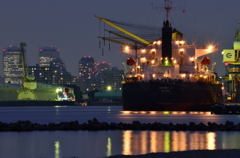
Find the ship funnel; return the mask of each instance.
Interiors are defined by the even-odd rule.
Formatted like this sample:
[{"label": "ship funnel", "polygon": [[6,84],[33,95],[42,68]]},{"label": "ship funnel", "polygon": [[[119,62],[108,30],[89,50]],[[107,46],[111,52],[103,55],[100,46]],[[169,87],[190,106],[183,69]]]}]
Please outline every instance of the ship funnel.
[{"label": "ship funnel", "polygon": [[162,31],[162,50],[163,64],[165,61],[163,60],[167,60],[172,61],[170,60],[172,57],[172,38],[173,28],[172,28],[170,23],[167,19],[165,22],[164,20]]}]

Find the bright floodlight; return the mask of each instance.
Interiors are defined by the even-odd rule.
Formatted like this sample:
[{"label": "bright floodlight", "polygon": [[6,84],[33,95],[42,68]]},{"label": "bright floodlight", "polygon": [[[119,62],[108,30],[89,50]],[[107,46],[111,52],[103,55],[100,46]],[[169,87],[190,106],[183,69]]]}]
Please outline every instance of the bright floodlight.
[{"label": "bright floodlight", "polygon": [[112,91],[112,86],[108,85],[110,86],[107,86],[107,91]]}]

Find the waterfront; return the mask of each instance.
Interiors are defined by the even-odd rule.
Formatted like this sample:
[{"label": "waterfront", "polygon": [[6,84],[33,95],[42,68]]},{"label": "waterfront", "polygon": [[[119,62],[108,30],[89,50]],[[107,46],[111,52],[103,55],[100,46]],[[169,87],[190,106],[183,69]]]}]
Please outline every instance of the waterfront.
[{"label": "waterfront", "polygon": [[32,122],[41,123],[48,123],[52,122],[56,123],[59,122],[74,121],[85,122],[94,118],[96,118],[102,122],[121,122],[130,123],[133,121],[147,122],[154,123],[152,122],[171,123],[169,122],[176,123],[190,123],[188,122],[203,123],[211,122],[220,123],[224,123],[227,121],[231,121],[235,123],[240,123],[240,115],[215,115],[208,112],[199,113],[197,112],[192,112],[188,113],[184,112],[154,112],[156,111],[146,112],[144,111],[138,112],[122,111],[122,106],[111,106],[113,107],[105,106],[90,106],[86,107],[76,106],[62,106],[48,107],[42,106],[44,107],[0,107],[0,122],[15,122],[21,120],[28,120]]},{"label": "waterfront", "polygon": [[100,158],[108,156],[120,154],[129,155],[144,154],[152,152],[163,152],[180,151],[205,149],[209,150],[220,149],[240,149],[240,132],[176,132],[140,131],[105,131],[91,132],[85,131],[71,132],[60,132],[55,132],[4,132],[0,133],[0,157],[17,158],[24,158],[28,157],[41,158],[69,158],[73,157],[82,158]]}]

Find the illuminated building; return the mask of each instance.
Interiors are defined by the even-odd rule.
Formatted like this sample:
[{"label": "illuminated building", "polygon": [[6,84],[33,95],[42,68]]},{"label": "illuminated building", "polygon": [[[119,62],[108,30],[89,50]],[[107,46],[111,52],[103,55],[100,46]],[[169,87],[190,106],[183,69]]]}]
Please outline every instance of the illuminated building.
[{"label": "illuminated building", "polygon": [[40,48],[39,53],[39,66],[42,67],[49,67],[51,62],[54,60],[58,59],[59,57],[60,59],[59,54],[59,50],[57,48],[53,47],[42,47],[44,48]]},{"label": "illuminated building", "polygon": [[66,70],[65,65],[61,59],[59,55],[59,51],[55,48],[51,47],[43,47],[45,48],[41,48],[39,54],[39,63],[38,65],[29,67],[29,73],[33,76],[34,76],[37,82],[40,82],[50,84],[57,84],[61,85],[72,84],[73,78],[71,74]]},{"label": "illuminated building", "polygon": [[3,73],[4,83],[11,84],[16,84],[18,85],[22,83],[23,71],[23,67],[21,63],[21,53],[20,48],[13,46],[9,46],[8,48],[4,49],[3,50]]},{"label": "illuminated building", "polygon": [[97,64],[96,65],[96,71],[97,69],[96,77],[97,89],[101,91],[105,91],[108,89],[106,88],[110,86],[112,87],[112,91],[117,91],[121,90],[121,83],[122,79],[123,71],[118,69],[117,67],[111,67],[111,65],[106,62],[102,62]]},{"label": "illuminated building", "polygon": [[79,62],[79,75],[78,75],[81,89],[84,91],[91,91],[95,90],[96,85],[94,81],[95,77],[94,79],[95,71],[95,67],[94,58],[90,56],[85,56],[81,58]]}]

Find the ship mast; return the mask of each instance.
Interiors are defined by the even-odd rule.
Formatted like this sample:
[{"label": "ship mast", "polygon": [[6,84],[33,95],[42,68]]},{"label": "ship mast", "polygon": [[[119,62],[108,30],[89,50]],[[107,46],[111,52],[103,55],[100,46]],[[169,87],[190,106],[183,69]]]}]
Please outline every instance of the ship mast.
[{"label": "ship mast", "polygon": [[172,9],[172,0],[164,0],[164,8],[166,12],[166,21],[169,21],[169,16]]}]

